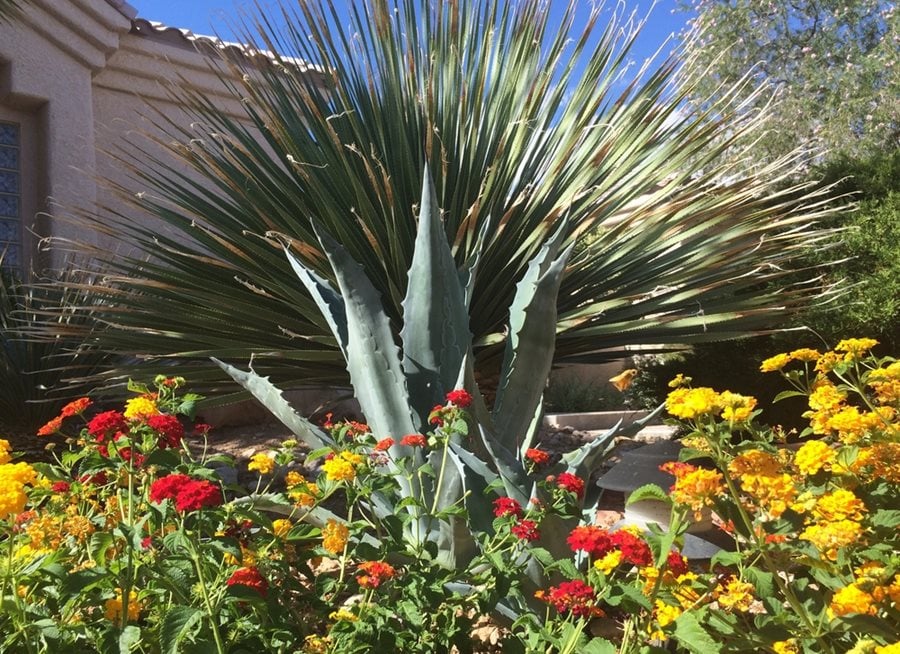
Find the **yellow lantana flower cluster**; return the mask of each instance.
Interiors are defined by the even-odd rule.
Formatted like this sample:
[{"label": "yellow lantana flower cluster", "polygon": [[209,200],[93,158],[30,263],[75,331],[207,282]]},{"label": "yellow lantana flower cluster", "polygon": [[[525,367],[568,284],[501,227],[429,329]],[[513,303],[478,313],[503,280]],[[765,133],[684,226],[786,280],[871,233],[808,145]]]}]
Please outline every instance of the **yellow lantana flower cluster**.
[{"label": "yellow lantana flower cluster", "polygon": [[276,460],[268,454],[260,452],[255,454],[252,456],[248,465],[248,470],[252,471],[256,471],[261,475],[267,475],[272,473],[276,467]]},{"label": "yellow lantana flower cluster", "polygon": [[364,464],[365,460],[363,456],[347,450],[338,453],[333,457],[325,462],[322,467],[327,479],[331,481],[344,481],[348,482],[353,481],[356,477],[358,468]]},{"label": "yellow lantana flower cluster", "polygon": [[720,607],[725,610],[730,612],[734,611],[745,612],[749,610],[755,598],[753,594],[754,588],[752,584],[740,580],[735,577],[725,582],[720,583],[714,590],[714,595]]},{"label": "yellow lantana flower cluster", "polygon": [[749,450],[733,458],[728,467],[729,473],[740,482],[741,489],[758,504],[759,508],[775,518],[779,517],[787,510],[798,494],[792,476],[784,471],[782,462],[773,454],[759,450]]},{"label": "yellow lantana flower cluster", "polygon": [[341,554],[343,551],[349,539],[349,530],[346,525],[333,519],[328,519],[326,526],[322,529],[323,545],[324,549],[333,554]]},{"label": "yellow lantana flower cluster", "polygon": [[26,486],[33,485],[37,478],[37,473],[29,464],[22,462],[17,463],[6,463],[0,464],[0,519],[16,515],[22,512],[27,502]]},{"label": "yellow lantana flower cluster", "polygon": [[[121,589],[117,589],[115,597],[106,601],[105,606],[104,615],[106,619],[115,622],[119,622],[123,614],[123,593]],[[136,591],[131,589],[128,596],[127,621],[137,621],[140,617],[142,607],[138,599],[138,595]]]},{"label": "yellow lantana flower cluster", "polygon": [[813,475],[824,469],[829,470],[831,465],[836,459],[836,451],[826,443],[818,440],[813,440],[805,443],[796,451],[793,462],[797,469],[804,475]]},{"label": "yellow lantana flower cluster", "polygon": [[684,386],[677,386],[668,396],[666,402],[666,408],[670,415],[685,420],[694,420],[704,416],[719,415],[724,419],[732,423],[743,422],[748,420],[757,403],[755,398],[727,391],[720,393],[708,387],[691,388]]},{"label": "yellow lantana flower cluster", "polygon": [[295,503],[301,507],[310,507],[314,506],[320,494],[320,490],[316,484],[307,480],[298,471],[291,471],[286,474],[285,483],[288,491],[288,495]]},{"label": "yellow lantana flower cluster", "polygon": [[669,394],[666,401],[666,408],[671,415],[686,420],[692,420],[702,416],[717,413],[721,408],[719,401],[719,394],[711,388],[705,387],[692,388],[684,387],[678,387]]},{"label": "yellow lantana flower cluster", "polygon": [[126,401],[124,413],[125,418],[132,419],[139,419],[151,416],[158,415],[160,411],[155,401],[150,397],[144,395],[132,398]]}]

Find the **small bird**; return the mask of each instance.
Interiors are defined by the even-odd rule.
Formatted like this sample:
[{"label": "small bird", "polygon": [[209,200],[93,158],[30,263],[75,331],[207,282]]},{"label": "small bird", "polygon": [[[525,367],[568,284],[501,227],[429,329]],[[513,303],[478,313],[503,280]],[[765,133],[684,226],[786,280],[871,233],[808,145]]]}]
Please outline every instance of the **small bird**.
[{"label": "small bird", "polygon": [[624,392],[633,382],[638,372],[636,369],[631,368],[623,371],[617,375],[609,379],[609,382],[613,384],[620,392]]}]

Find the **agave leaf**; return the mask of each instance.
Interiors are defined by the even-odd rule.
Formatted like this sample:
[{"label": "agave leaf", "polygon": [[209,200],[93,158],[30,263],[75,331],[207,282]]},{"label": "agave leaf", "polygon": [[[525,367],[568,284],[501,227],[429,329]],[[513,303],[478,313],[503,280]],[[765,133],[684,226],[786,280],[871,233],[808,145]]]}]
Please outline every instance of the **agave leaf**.
[{"label": "agave leaf", "polygon": [[346,360],[348,338],[346,308],[343,298],[333,289],[329,282],[320,276],[313,270],[302,264],[290,251],[289,244],[285,243],[284,250],[292,269],[304,285],[316,303],[320,312],[326,320],[337,341],[339,347]]},{"label": "agave leaf", "polygon": [[[448,449],[440,488],[434,490],[437,494],[436,509],[440,511],[456,505],[461,505],[468,509],[473,508],[477,513],[483,513],[486,505],[483,497],[465,496],[468,491],[479,492],[484,486],[483,478],[472,473],[454,452]],[[439,562],[449,568],[457,568],[467,565],[475,556],[477,548],[465,516],[449,516],[440,520],[437,529],[432,528],[433,536],[438,544]],[[432,452],[429,460],[438,470],[441,466],[442,450]]]},{"label": "agave leaf", "polygon": [[[418,426],[411,416],[405,378],[401,365],[399,349],[395,343],[389,319],[383,311],[379,293],[371,283],[360,265],[353,260],[345,249],[326,233],[316,231],[319,241],[333,269],[341,295],[344,299],[347,322],[347,368],[356,397],[371,429],[378,439],[393,435],[399,436],[417,432]],[[397,454],[404,453],[398,448]]]},{"label": "agave leaf", "polygon": [[578,476],[586,478],[614,447],[614,439],[624,432],[620,429],[622,422],[621,419],[617,424],[602,434],[577,449],[562,455],[562,463],[567,466],[567,471]]},{"label": "agave leaf", "polygon": [[494,222],[491,216],[488,216],[481,225],[473,248],[459,272],[459,280],[465,294],[465,306],[468,313],[474,291],[477,273],[485,245],[494,226]]},{"label": "agave leaf", "polygon": [[474,543],[473,534],[487,534],[492,533],[493,518],[492,505],[487,499],[489,491],[490,475],[486,475],[476,472],[471,466],[467,465],[455,450],[451,450],[448,455],[456,467],[463,481],[464,502],[467,510],[468,524],[465,532],[457,535],[462,541],[457,540],[455,547],[461,552],[466,553]]},{"label": "agave leaf", "polygon": [[212,357],[213,361],[233,379],[248,391],[296,436],[312,448],[329,447],[334,447],[335,443],[328,435],[305,418],[299,415],[284,398],[281,391],[270,382],[268,378],[259,376],[252,370],[246,372]]},{"label": "agave leaf", "polygon": [[543,395],[538,400],[533,410],[533,417],[523,433],[522,442],[518,451],[520,459],[524,460],[525,452],[531,447],[543,421]]},{"label": "agave leaf", "polygon": [[459,280],[459,275],[442,224],[430,170],[426,165],[423,181],[418,230],[412,262],[408,274],[407,294],[403,302],[403,327],[401,333],[403,348],[403,369],[406,374],[411,401],[422,425],[427,424],[427,416],[433,406],[442,401],[446,392],[452,389],[457,380],[460,368],[471,343],[464,293]]},{"label": "agave leaf", "polygon": [[481,439],[487,450],[491,464],[482,461],[471,452],[455,443],[451,443],[452,451],[470,468],[479,475],[489,484],[499,479],[502,483],[507,496],[517,500],[524,505],[529,499],[525,492],[528,482],[526,473],[520,462],[515,459],[514,455],[495,442],[491,443],[483,430],[480,429]]},{"label": "agave leaf", "polygon": [[526,441],[530,440],[529,430],[534,424],[534,408],[540,406],[546,380],[552,365],[556,333],[556,301],[566,263],[572,251],[572,245],[557,258],[553,259],[565,232],[564,224],[530,264],[527,273],[517,286],[516,296],[510,308],[510,324],[505,356],[493,414],[493,421],[499,442],[508,449],[516,450]]}]

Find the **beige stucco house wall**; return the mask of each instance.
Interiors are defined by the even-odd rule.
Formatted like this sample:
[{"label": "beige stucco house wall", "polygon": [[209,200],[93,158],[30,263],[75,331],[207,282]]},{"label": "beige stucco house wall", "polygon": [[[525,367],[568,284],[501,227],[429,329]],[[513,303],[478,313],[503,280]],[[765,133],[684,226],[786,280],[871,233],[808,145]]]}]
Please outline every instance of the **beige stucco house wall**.
[{"label": "beige stucco house wall", "polygon": [[104,247],[116,247],[109,237],[83,233],[64,220],[50,220],[44,213],[60,216],[75,210],[89,210],[115,204],[116,199],[97,178],[130,184],[119,165],[104,155],[127,142],[133,133],[154,130],[148,118],[158,112],[174,120],[187,120],[166,92],[166,82],[177,80],[201,91],[211,100],[239,117],[239,106],[210,67],[222,47],[232,53],[240,48],[140,18],[138,9],[121,0],[32,0],[22,15],[9,24],[0,24],[0,252],[7,251],[6,265],[15,265],[24,271],[58,265],[60,253],[48,253],[39,248],[40,236],[53,236],[98,242]]}]

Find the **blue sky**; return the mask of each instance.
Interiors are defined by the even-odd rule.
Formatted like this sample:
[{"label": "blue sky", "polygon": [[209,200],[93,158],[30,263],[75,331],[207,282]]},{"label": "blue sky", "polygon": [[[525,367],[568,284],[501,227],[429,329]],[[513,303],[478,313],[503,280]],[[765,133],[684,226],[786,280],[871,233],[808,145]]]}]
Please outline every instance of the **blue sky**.
[{"label": "blue sky", "polygon": [[[140,17],[161,22],[174,27],[187,28],[198,34],[218,34],[227,39],[231,38],[230,21],[254,3],[243,0],[128,0],[137,10]],[[674,11],[677,4],[676,0],[658,0],[654,6],[652,0],[625,0],[624,5],[628,12],[635,9],[640,17],[650,12],[648,20],[632,52],[633,59],[639,62],[651,55],[662,45],[671,34],[677,34],[683,27],[688,17],[686,13]],[[558,13],[566,3],[566,0],[554,0],[551,5]],[[616,5],[614,0],[608,0],[605,11],[611,11]],[[580,0],[586,11],[590,4],[590,0]],[[666,54],[671,48],[667,46],[662,53]],[[336,4],[341,5],[343,0],[336,0]],[[272,3],[262,1],[263,5]]]}]

